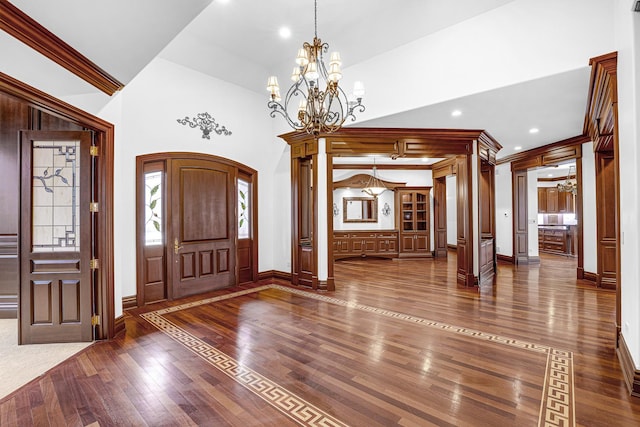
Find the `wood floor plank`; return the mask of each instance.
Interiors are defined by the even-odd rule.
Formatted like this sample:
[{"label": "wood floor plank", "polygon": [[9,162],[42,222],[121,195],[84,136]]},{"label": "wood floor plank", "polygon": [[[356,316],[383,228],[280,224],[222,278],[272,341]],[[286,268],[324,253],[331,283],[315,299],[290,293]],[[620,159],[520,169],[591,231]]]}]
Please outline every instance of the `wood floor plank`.
[{"label": "wood floor plank", "polygon": [[595,288],[592,284],[575,279],[575,259],[543,255],[541,265],[523,266],[500,264],[493,286],[469,289],[457,287],[455,253],[446,259],[346,260],[335,263],[336,292],[306,294],[277,279],[132,310],[126,313],[126,335],[111,341],[96,343],[31,383],[0,401],[0,425],[34,425],[265,426],[318,425],[319,421],[351,426],[536,425],[557,382],[551,376],[562,373],[549,360],[556,350],[562,363],[569,363],[571,391],[560,396],[574,403],[575,418],[569,416],[565,425],[640,425],[640,399],[629,397],[615,352],[615,293]]}]

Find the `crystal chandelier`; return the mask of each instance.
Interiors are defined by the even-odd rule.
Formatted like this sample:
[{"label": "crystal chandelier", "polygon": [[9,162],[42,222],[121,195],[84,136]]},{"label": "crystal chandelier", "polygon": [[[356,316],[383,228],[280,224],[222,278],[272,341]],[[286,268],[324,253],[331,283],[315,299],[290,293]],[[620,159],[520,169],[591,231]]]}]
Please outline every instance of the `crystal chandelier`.
[{"label": "crystal chandelier", "polygon": [[[568,172],[567,177],[564,183],[560,183],[557,185],[558,191],[571,193],[573,195],[577,195],[577,182],[571,177],[574,176],[575,178],[575,166],[571,165]],[[572,173],[573,170],[573,175]]]},{"label": "crystal chandelier", "polygon": [[[328,50],[328,44],[321,41],[317,35],[317,0],[314,0],[314,12],[315,34],[312,45],[306,41],[298,52],[291,78],[294,83],[288,90],[283,101],[280,95],[280,90],[276,75],[268,78],[267,89],[270,93],[270,99],[267,106],[271,109],[270,116],[274,118],[277,112],[284,117],[292,128],[317,136],[321,133],[329,133],[337,131],[349,117],[355,121],[355,111],[362,112],[366,109],[362,103],[362,98],[364,94],[364,85],[360,82],[356,82],[352,96],[348,98],[338,81],[342,78],[341,69],[341,58],[338,52],[330,53],[329,68],[325,67],[324,56]],[[323,84],[324,90],[320,89]]]}]

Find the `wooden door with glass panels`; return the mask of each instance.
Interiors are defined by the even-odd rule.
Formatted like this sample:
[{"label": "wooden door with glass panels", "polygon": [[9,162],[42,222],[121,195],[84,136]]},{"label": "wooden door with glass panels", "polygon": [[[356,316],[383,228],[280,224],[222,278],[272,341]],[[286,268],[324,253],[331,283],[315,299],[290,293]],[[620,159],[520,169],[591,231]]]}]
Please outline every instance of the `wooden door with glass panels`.
[{"label": "wooden door with glass panels", "polygon": [[45,132],[30,131],[21,133],[21,231],[20,246],[21,262],[19,306],[19,344],[89,341],[94,337],[91,323],[92,305],[92,272],[90,264],[92,252],[92,231],[90,206],[92,186],[91,136],[90,132],[68,131]]}]

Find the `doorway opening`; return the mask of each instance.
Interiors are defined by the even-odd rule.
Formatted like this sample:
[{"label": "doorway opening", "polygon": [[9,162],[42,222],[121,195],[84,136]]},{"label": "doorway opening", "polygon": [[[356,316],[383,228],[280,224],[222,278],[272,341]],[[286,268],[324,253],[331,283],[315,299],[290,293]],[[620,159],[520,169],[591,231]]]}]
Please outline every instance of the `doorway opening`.
[{"label": "doorway opening", "polygon": [[[577,269],[577,259],[579,255],[578,234],[578,229],[582,229],[582,218],[577,213],[577,207],[578,188],[576,159],[554,165],[534,170],[537,192],[529,195],[529,204],[537,206],[536,225],[537,223],[538,250],[539,254],[546,254],[574,259]],[[541,263],[548,258],[540,257]]]}]

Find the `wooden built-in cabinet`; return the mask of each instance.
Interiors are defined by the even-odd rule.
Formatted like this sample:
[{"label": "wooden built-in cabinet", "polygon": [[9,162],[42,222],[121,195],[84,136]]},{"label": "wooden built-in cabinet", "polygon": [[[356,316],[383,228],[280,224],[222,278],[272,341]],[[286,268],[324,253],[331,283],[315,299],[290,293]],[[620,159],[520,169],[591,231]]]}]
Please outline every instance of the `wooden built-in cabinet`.
[{"label": "wooden built-in cabinet", "polygon": [[333,248],[334,259],[371,256],[389,258],[394,258],[398,257],[398,230],[383,230],[379,231],[373,230],[371,231],[334,231]]},{"label": "wooden built-in cabinet", "polygon": [[556,187],[538,187],[538,213],[575,213],[575,206],[574,195],[570,192],[559,191]]},{"label": "wooden built-in cabinet", "polygon": [[431,256],[430,247],[430,198],[429,196],[431,187],[416,187],[412,188],[397,189],[397,203],[396,201],[399,229],[399,257],[422,256]]},{"label": "wooden built-in cabinet", "polygon": [[539,187],[537,188],[538,192],[538,212],[541,213],[547,213],[548,209],[547,202],[547,189],[544,187]]},{"label": "wooden built-in cabinet", "polygon": [[539,251],[544,252],[571,255],[576,255],[576,235],[575,226],[560,226],[558,227],[542,226],[538,230],[538,235]]}]

